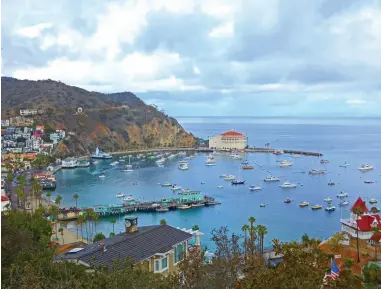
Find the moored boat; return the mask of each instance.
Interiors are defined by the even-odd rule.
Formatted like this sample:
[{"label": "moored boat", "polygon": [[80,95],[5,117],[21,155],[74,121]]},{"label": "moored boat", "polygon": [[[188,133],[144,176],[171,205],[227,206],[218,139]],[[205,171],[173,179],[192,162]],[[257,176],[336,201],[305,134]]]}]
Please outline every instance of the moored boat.
[{"label": "moored boat", "polygon": [[231,184],[234,185],[241,185],[245,184],[245,181],[243,180],[235,180],[231,181]]},{"label": "moored boat", "polygon": [[309,206],[309,202],[304,201],[299,204],[300,207],[304,207]]},{"label": "moored boat", "polygon": [[327,197],[323,200],[326,202],[331,202],[332,200],[332,198],[328,197]]},{"label": "moored boat", "polygon": [[260,206],[261,207],[265,207],[267,205],[265,203],[261,203]]},{"label": "moored boat", "polygon": [[290,203],[293,201],[289,198],[288,198],[284,200],[284,203]]},{"label": "moored boat", "polygon": [[102,172],[102,174],[100,174],[99,173],[98,178],[105,178],[105,176]]},{"label": "moored boat", "polygon": [[369,203],[372,204],[377,203],[377,200],[373,198],[369,200]]},{"label": "moored boat", "polygon": [[323,206],[319,204],[315,204],[317,205],[314,205],[310,208],[313,210],[318,210],[323,208]]},{"label": "moored boat", "polygon": [[291,183],[287,181],[286,181],[281,185],[278,187],[285,188],[295,188],[298,186],[295,184]]},{"label": "moored boat", "polygon": [[330,181],[329,183],[328,181],[328,185],[331,186],[335,185],[335,182]]},{"label": "moored boat", "polygon": [[344,167],[344,168],[349,166],[351,165],[347,162],[346,162],[343,164],[339,165],[339,167]]},{"label": "moored boat", "polygon": [[181,190],[181,187],[179,186],[173,185],[171,189],[173,191],[177,191]]},{"label": "moored boat", "polygon": [[283,160],[285,161],[280,162],[280,167],[289,167],[293,165],[293,163],[287,160]]},{"label": "moored boat", "polygon": [[265,178],[264,181],[267,182],[276,182],[280,181],[280,178],[279,177],[269,176]]},{"label": "moored boat", "polygon": [[372,184],[375,182],[371,180],[365,180],[364,183],[368,184]]},{"label": "moored boat", "polygon": [[201,207],[206,205],[203,203],[195,203],[190,205],[192,206],[190,207]]},{"label": "moored boat", "polygon": [[110,154],[103,152],[97,147],[95,152],[91,154],[91,158],[100,159],[110,159],[113,157]]},{"label": "moored boat", "polygon": [[378,207],[373,207],[369,210],[373,213],[377,213],[380,212],[380,208]]},{"label": "moored boat", "polygon": [[250,170],[254,169],[254,167],[250,165],[246,165],[242,166],[242,169],[245,170]]},{"label": "moored boat", "polygon": [[313,169],[309,171],[309,174],[315,175],[318,174],[325,174],[326,172],[325,170],[319,169]]},{"label": "moored boat", "polygon": [[157,208],[156,211],[157,212],[165,212],[169,211],[169,209],[165,207],[159,207],[161,208]]},{"label": "moored boat", "polygon": [[342,198],[348,197],[348,194],[347,193],[342,191],[342,193],[341,191],[338,195],[337,193],[337,197]]},{"label": "moored boat", "polygon": [[167,182],[160,185],[163,187],[170,187],[173,185],[171,183]]},{"label": "moored boat", "polygon": [[363,171],[368,171],[373,170],[373,165],[367,164],[363,164],[357,169],[359,170],[365,172]]},{"label": "moored boat", "polygon": [[345,206],[349,204],[349,202],[345,200],[346,201],[341,201],[339,204],[339,206]]},{"label": "moored boat", "polygon": [[191,205],[181,204],[179,205],[177,205],[177,209],[185,210],[186,209],[190,209],[191,207]]},{"label": "moored boat", "polygon": [[335,206],[329,205],[325,208],[325,212],[326,211],[330,212],[335,211],[336,207],[335,209]]},{"label": "moored boat", "polygon": [[222,189],[223,187],[224,186],[221,185],[217,186],[217,188]]},{"label": "moored boat", "polygon": [[135,201],[135,198],[131,195],[124,197],[124,199],[123,200],[127,202],[134,201]]},{"label": "moored boat", "polygon": [[324,159],[320,160],[321,165],[322,164],[327,163],[329,163],[329,160]]},{"label": "moored boat", "polygon": [[250,186],[249,189],[251,191],[255,191],[262,190],[262,187],[258,186]]},{"label": "moored boat", "polygon": [[236,177],[233,175],[229,175],[225,177],[224,176],[224,180],[229,181],[235,180]]},{"label": "moored boat", "polygon": [[116,198],[121,198],[125,196],[125,194],[123,193],[118,193],[116,196]]}]

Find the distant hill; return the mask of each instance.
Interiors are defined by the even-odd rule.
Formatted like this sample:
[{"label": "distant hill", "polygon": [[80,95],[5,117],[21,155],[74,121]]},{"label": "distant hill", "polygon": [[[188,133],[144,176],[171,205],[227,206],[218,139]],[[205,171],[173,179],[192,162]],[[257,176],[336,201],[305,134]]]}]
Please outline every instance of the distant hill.
[{"label": "distant hill", "polygon": [[[195,138],[181,127],[175,119],[168,116],[154,107],[146,104],[139,98],[131,92],[126,92],[107,94],[96,92],[91,92],[74,86],[70,86],[63,83],[51,80],[34,81],[17,79],[8,77],[2,77],[1,90],[1,108],[2,118],[10,117],[18,115],[21,109],[42,109],[47,112],[42,115],[33,117],[37,124],[44,124],[48,126],[63,128],[76,134],[62,143],[57,152],[63,155],[80,155],[87,154],[98,146],[107,151],[116,151],[130,148],[175,146],[192,146],[195,142]],[[76,113],[79,107],[83,108],[83,113]]]}]

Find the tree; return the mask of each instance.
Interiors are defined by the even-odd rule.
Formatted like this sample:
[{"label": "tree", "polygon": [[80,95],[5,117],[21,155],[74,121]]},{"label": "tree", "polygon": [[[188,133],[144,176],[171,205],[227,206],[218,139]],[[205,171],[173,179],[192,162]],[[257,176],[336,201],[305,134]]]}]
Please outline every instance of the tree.
[{"label": "tree", "polygon": [[110,232],[109,236],[110,238],[115,236],[115,233],[114,232]]},{"label": "tree", "polygon": [[[375,258],[376,262],[378,260],[377,253],[377,247],[379,246],[379,242],[377,240],[375,241],[374,242],[375,254]],[[372,230],[374,233],[374,235],[378,236],[380,233],[380,229],[377,227],[373,227]]]},{"label": "tree", "polygon": [[332,249],[334,253],[338,253],[339,251],[339,249],[343,241],[345,240],[344,235],[342,232],[338,232],[331,236],[327,243],[332,246]]},{"label": "tree", "polygon": [[57,218],[58,220],[59,208],[57,206],[51,205],[53,206],[50,206],[48,210],[50,215],[54,217],[53,218],[55,229],[56,239],[58,239],[58,235],[57,226],[58,222]]},{"label": "tree", "polygon": [[25,213],[26,206],[25,208],[26,197],[25,193],[23,189],[20,185],[17,185],[15,188],[16,195],[23,210]]},{"label": "tree", "polygon": [[[79,215],[77,218],[76,223],[77,221],[77,233],[78,231],[78,225],[80,225],[81,234],[82,242],[83,240],[83,223],[85,223],[85,217],[83,215]],[[78,236],[78,233],[77,234]]]},{"label": "tree", "polygon": [[9,170],[8,169],[6,181],[8,189],[10,188],[12,183],[14,179],[13,172]]},{"label": "tree", "polygon": [[350,258],[351,259],[346,259],[344,260],[344,264],[346,268],[350,269],[354,263],[354,260]]},{"label": "tree", "polygon": [[63,244],[62,242],[63,245],[64,243],[64,231],[62,227],[60,227],[58,231],[60,232],[62,239]]},{"label": "tree", "polygon": [[306,248],[310,242],[309,236],[305,233],[302,237],[302,243]]},{"label": "tree", "polygon": [[114,236],[115,235],[114,224],[115,226],[116,220],[117,219],[113,218],[110,220],[111,225],[112,223],[113,231]]},{"label": "tree", "polygon": [[93,237],[93,242],[97,242],[106,238],[103,233],[99,233],[95,234],[94,239]]},{"label": "tree", "polygon": [[59,195],[56,197],[55,204],[57,204],[58,208],[60,206],[62,199],[63,198]]},{"label": "tree", "polygon": [[262,255],[263,255],[264,249],[264,236],[268,233],[267,230],[266,226],[260,225],[257,226],[257,231],[260,238],[260,250]]},{"label": "tree", "polygon": [[[356,222],[357,227],[356,230],[356,239],[357,257],[357,262],[360,262],[360,258],[359,241],[359,233],[358,222]],[[356,221],[358,221],[359,217],[363,214],[362,209],[358,206],[356,206],[353,210],[352,212],[356,215]]]},{"label": "tree", "polygon": [[167,223],[165,219],[161,219],[160,221],[160,225],[166,225]]},{"label": "tree", "polygon": [[196,223],[192,228],[193,231],[199,231],[200,230],[198,225]]},{"label": "tree", "polygon": [[78,207],[77,203],[79,196],[76,192],[73,196],[73,197],[75,200],[76,205],[75,205],[77,209]]},{"label": "tree", "polygon": [[50,191],[49,190],[46,194],[46,198],[47,197],[49,201],[49,206],[51,202],[51,197],[52,195]]},{"label": "tree", "polygon": [[248,224],[244,224],[246,225],[243,225],[241,229],[244,233],[244,251],[245,261],[247,257],[247,253],[248,243],[247,234],[250,229],[249,225]]},{"label": "tree", "polygon": [[248,244],[248,248],[250,252],[251,256],[252,259],[253,257],[255,252],[256,246],[255,247],[256,233],[256,228],[254,225],[254,224],[256,220],[254,217],[250,217],[248,220],[250,224],[249,229],[249,234],[250,240]]}]

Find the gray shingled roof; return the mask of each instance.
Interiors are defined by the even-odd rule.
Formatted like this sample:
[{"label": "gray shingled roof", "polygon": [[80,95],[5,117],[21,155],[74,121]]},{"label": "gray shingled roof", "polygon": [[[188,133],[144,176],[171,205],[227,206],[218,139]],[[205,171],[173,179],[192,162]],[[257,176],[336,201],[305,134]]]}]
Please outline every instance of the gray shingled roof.
[{"label": "gray shingled roof", "polygon": [[[137,263],[146,259],[158,253],[165,253],[171,250],[173,246],[181,242],[191,239],[192,235],[183,231],[167,225],[156,225],[152,226],[139,227],[137,232],[129,233],[124,232],[111,238],[108,238],[87,246],[81,251],[74,253],[66,253],[56,256],[56,260],[66,259],[67,260],[71,260],[76,259],[92,265],[106,265],[110,267],[115,260],[124,260],[127,258],[132,258]],[[104,242],[104,248],[99,244]]]}]

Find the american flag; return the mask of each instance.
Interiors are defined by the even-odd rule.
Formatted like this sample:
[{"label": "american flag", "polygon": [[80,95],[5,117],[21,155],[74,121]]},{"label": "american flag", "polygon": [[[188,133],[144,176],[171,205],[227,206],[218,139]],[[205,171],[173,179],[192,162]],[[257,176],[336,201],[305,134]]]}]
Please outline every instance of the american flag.
[{"label": "american flag", "polygon": [[338,278],[339,277],[339,273],[340,269],[339,268],[333,259],[332,261],[331,259],[331,278],[334,279]]}]

